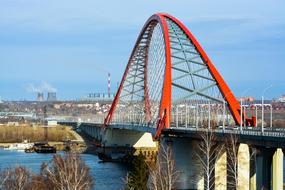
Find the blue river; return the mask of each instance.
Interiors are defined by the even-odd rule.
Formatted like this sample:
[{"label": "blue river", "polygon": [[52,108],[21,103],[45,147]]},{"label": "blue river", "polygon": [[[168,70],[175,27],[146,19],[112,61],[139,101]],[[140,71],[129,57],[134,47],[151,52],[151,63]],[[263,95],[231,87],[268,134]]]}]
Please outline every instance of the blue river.
[{"label": "blue river", "polygon": [[[125,165],[117,163],[101,163],[96,155],[88,154],[81,154],[81,157],[86,163],[89,167],[95,183],[94,189],[99,190],[117,190],[124,189],[124,179],[126,175],[127,171],[127,167]],[[53,154],[42,154],[32,153],[26,154],[28,153],[6,150],[0,149],[0,170],[5,168],[14,167],[20,165],[25,167],[35,173],[37,173],[40,171],[40,167],[43,162],[51,162]]]},{"label": "blue river", "polygon": [[[94,189],[99,190],[119,190],[124,189],[124,179],[127,173],[127,166],[119,163],[100,162],[97,156],[92,154],[81,154],[81,157],[86,163],[89,166],[91,174],[95,182]],[[25,167],[35,173],[37,173],[40,171],[40,167],[43,162],[49,162],[52,160],[53,154],[44,154],[30,153],[28,154],[23,152],[4,150],[0,148],[0,170],[6,168],[18,166],[20,165]],[[283,166],[285,170],[285,161]],[[285,174],[283,177],[285,182]]]}]

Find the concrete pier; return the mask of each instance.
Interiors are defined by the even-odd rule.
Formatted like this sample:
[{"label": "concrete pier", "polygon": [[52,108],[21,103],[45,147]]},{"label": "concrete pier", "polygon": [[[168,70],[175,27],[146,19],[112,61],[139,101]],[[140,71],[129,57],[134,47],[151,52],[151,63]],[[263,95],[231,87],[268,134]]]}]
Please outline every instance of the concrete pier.
[{"label": "concrete pier", "polygon": [[254,147],[250,147],[250,190],[256,190],[256,149]]},{"label": "concrete pier", "polygon": [[282,149],[278,148],[275,152],[273,156],[272,167],[272,189],[275,190],[282,190],[283,188],[283,155]]},{"label": "concrete pier", "polygon": [[249,148],[247,144],[241,144],[239,145],[238,154],[238,185],[237,189],[240,190],[249,190],[249,183],[250,179],[249,175],[250,169],[250,161]]},{"label": "concrete pier", "polygon": [[196,155],[196,152],[199,141],[192,140],[188,139],[179,139],[175,138],[173,141],[171,138],[168,138],[163,140],[164,143],[168,143],[170,142],[171,144],[176,165],[176,170],[179,171],[179,179],[176,186],[177,189],[184,189],[203,190],[204,188],[204,181],[203,170],[198,159]]},{"label": "concrete pier", "polygon": [[224,150],[224,151],[220,157],[217,160],[215,164],[215,189],[223,190],[227,190],[227,157],[226,150]]},{"label": "concrete pier", "polygon": [[271,187],[271,170],[272,158],[274,151],[273,149],[265,148],[259,148],[258,151],[256,158],[256,167],[257,165],[256,172],[256,189],[258,190],[263,188],[268,189],[272,188]]}]

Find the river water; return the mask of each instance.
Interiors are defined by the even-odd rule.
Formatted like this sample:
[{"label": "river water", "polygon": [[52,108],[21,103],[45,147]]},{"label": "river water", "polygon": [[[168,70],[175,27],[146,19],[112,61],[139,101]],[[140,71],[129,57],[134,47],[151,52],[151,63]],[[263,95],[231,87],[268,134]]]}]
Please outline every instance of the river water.
[{"label": "river water", "polygon": [[[127,166],[119,163],[114,163],[106,162],[104,163],[100,162],[97,156],[92,154],[81,154],[81,157],[86,163],[89,167],[92,176],[95,181],[94,189],[99,190],[120,190],[124,189],[124,179],[127,173]],[[53,154],[48,154],[28,153],[20,152],[16,151],[4,150],[0,148],[0,170],[5,168],[18,166],[19,165],[23,166],[35,173],[37,173],[40,171],[40,167],[43,162],[48,162],[52,160]],[[284,171],[285,169],[285,159],[284,161]],[[285,182],[285,174],[283,177]]]},{"label": "river water", "polygon": [[[81,154],[81,157],[86,163],[89,167],[92,176],[95,181],[94,189],[99,190],[118,190],[123,189],[124,185],[123,180],[126,175],[127,171],[127,167],[125,165],[117,163],[101,163],[96,155],[88,154]],[[20,152],[16,151],[4,150],[0,148],[0,169],[2,169],[19,165],[23,166],[35,173],[37,173],[40,171],[40,167],[43,162],[48,162],[52,160],[53,154],[48,154],[28,153]]]}]

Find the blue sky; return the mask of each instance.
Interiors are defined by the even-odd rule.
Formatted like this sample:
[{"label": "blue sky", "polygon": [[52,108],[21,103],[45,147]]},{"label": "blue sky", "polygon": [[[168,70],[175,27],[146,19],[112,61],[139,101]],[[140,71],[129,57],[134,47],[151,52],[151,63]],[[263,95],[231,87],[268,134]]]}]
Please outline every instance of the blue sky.
[{"label": "blue sky", "polygon": [[242,0],[233,2],[225,0],[219,1],[167,1],[163,0],[155,1],[151,0],[137,1],[108,1],[86,0],[82,1],[68,0],[0,0],[0,95],[4,100],[27,99],[35,99],[35,94],[31,92],[29,86],[40,86],[46,83],[57,90],[58,97],[62,99],[73,99],[81,97],[90,92],[103,92],[107,90],[107,71],[112,74],[112,90],[116,91],[116,85],[120,80],[137,37],[146,20],[155,12],[167,12],[182,21],[195,36],[237,97],[247,90],[246,95],[261,96],[263,89],[273,83],[273,87],[265,93],[268,98],[277,97],[285,92],[285,0],[274,1]]}]

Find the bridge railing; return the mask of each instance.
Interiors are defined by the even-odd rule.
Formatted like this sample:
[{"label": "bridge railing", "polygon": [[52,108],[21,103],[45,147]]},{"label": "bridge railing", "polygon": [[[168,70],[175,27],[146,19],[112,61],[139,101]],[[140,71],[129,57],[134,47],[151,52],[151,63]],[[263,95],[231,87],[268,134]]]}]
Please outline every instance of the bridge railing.
[{"label": "bridge railing", "polygon": [[193,126],[199,126],[203,127],[208,126],[209,122],[212,125],[224,125],[226,126],[235,124],[232,116],[229,112],[227,108],[223,107],[223,105],[215,103],[209,104],[203,104],[205,103],[200,104],[196,103],[197,104],[190,104],[184,103],[186,104],[178,104],[173,106],[171,118],[171,125],[176,127],[181,126],[185,126],[185,128]]},{"label": "bridge railing", "polygon": [[157,125],[156,124],[157,120],[156,120],[153,122],[146,122],[145,119],[145,114],[126,113],[121,113],[114,116],[111,122],[112,126],[114,124],[121,124],[137,126],[148,127],[152,127],[152,128]]},{"label": "bridge railing", "polygon": [[[233,126],[235,127],[229,127],[225,129],[222,129],[221,127],[213,129],[211,129],[214,133],[233,134],[239,135],[256,136],[261,136],[276,137],[285,138],[285,129],[275,128],[277,129],[271,128],[265,128],[263,133],[261,130],[261,128],[245,128],[242,130],[241,131],[239,127]],[[205,132],[209,130],[210,129],[198,127],[192,126],[187,128],[183,127],[171,127],[171,129],[175,129],[187,131],[200,132]]]},{"label": "bridge railing", "polygon": [[106,114],[94,114],[96,115],[88,116],[54,116],[50,118],[58,121],[66,122],[70,122],[87,123],[91,123],[102,124],[104,123],[105,115]]}]

